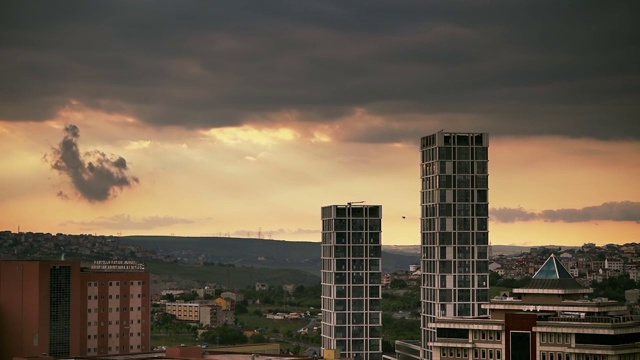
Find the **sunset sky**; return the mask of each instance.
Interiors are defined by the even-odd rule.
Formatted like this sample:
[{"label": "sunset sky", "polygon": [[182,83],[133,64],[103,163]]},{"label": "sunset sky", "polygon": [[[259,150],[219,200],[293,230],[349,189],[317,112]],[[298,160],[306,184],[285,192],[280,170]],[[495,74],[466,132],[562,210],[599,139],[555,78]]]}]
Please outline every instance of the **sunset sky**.
[{"label": "sunset sky", "polygon": [[383,205],[383,243],[388,244],[419,244],[419,138],[439,130],[490,133],[490,233],[491,243],[533,246],[546,244],[569,245],[640,242],[640,48],[639,1],[602,2],[350,1],[102,1],[8,1],[0,17],[0,230],[61,233],[134,234],[259,237],[290,240],[320,241],[320,206],[357,201]]}]

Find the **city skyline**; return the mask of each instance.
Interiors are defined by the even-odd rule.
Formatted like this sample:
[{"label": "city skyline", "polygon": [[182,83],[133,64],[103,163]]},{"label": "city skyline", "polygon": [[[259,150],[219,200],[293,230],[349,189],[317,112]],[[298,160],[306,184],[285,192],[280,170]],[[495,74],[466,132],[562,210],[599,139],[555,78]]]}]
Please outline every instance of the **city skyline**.
[{"label": "city skyline", "polygon": [[199,2],[135,2],[108,1],[97,3],[29,6],[26,2],[11,2],[0,23],[4,39],[0,44],[5,62],[0,77],[0,150],[5,155],[0,158],[0,230],[99,234],[258,237],[319,242],[322,230],[316,222],[320,206],[358,201],[385,206],[384,244],[420,244],[420,184],[418,151],[420,136],[441,130],[490,133],[490,224],[492,244],[536,245],[547,244],[570,245],[640,242],[640,135],[637,61],[640,57],[633,31],[638,5],[632,2],[607,3],[583,2],[579,7],[541,2],[499,4],[392,2],[379,4],[326,2],[244,2],[212,5]]}]

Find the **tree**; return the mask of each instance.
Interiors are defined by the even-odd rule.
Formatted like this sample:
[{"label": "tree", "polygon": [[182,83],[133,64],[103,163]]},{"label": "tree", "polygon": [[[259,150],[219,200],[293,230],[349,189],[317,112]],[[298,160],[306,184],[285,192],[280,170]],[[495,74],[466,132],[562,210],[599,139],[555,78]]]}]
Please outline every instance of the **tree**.
[{"label": "tree", "polygon": [[254,333],[249,340],[250,340],[251,343],[268,343],[269,341],[269,339],[267,337],[260,333]]},{"label": "tree", "polygon": [[407,287],[407,284],[405,280],[401,279],[393,279],[390,284],[390,287],[394,289],[403,289]]},{"label": "tree", "polygon": [[489,285],[491,286],[495,286],[499,283],[502,278],[502,276],[498,273],[494,271],[491,271],[489,275]]},{"label": "tree", "polygon": [[191,292],[178,295],[177,299],[183,300],[186,302],[196,300],[194,299],[198,298],[198,294],[194,291]]},{"label": "tree", "polygon": [[248,309],[247,306],[246,306],[241,303],[236,303],[235,307],[235,311],[234,311],[236,315],[248,313]]},{"label": "tree", "polygon": [[202,334],[202,338],[211,343],[223,345],[227,345],[244,344],[248,342],[248,339],[240,329],[234,326],[230,326],[226,324],[222,325]]}]

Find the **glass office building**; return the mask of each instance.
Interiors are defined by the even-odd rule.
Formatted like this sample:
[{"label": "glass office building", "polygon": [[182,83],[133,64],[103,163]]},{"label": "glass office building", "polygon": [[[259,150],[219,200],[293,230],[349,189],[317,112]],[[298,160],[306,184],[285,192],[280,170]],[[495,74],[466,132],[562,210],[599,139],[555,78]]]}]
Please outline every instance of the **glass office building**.
[{"label": "glass office building", "polygon": [[488,204],[488,133],[453,133],[441,131],[421,138],[421,264],[422,276],[421,299],[421,317],[422,339],[424,350],[423,358],[432,359],[429,343],[436,340],[436,329],[428,326],[438,317],[473,317],[487,314],[480,304],[488,302],[488,261],[489,257]]},{"label": "glass office building", "polygon": [[322,347],[323,357],[328,351],[339,350],[342,357],[366,360],[382,360],[381,302],[381,206],[377,205],[348,204],[322,207],[321,211],[322,223],[322,265],[321,269],[322,295]]}]

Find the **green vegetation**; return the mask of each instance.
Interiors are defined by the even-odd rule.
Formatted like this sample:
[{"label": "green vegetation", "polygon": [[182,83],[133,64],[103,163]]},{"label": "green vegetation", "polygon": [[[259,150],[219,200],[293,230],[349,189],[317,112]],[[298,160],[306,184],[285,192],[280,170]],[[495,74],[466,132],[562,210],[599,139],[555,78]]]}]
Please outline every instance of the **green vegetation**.
[{"label": "green vegetation", "polygon": [[213,344],[220,345],[228,345],[243,344],[248,342],[248,339],[240,328],[232,325],[223,324],[223,325],[202,333],[200,337],[203,341]]},{"label": "green vegetation", "polygon": [[382,349],[384,353],[391,354],[395,352],[395,340],[418,340],[421,338],[420,319],[396,319],[389,315],[383,314],[382,323],[383,321],[383,334]]},{"label": "green vegetation", "polygon": [[197,339],[195,335],[191,334],[176,334],[158,333],[152,331],[151,336],[151,348],[156,348],[162,346],[174,346],[183,344],[188,345],[198,345],[203,343],[202,341]]},{"label": "green vegetation", "polygon": [[508,292],[512,289],[522,287],[526,285],[531,281],[531,277],[527,276],[517,279],[509,278],[504,278],[497,273],[492,271],[489,276],[489,283],[492,288],[496,287],[506,288]]},{"label": "green vegetation", "polygon": [[489,290],[489,298],[491,299],[497,296],[500,296],[501,293],[507,291],[505,292],[509,292],[513,289],[509,287],[493,286],[491,286]]},{"label": "green vegetation", "polygon": [[[157,317],[152,326],[152,346],[175,344],[197,344],[206,343],[210,345],[252,342],[277,341],[282,343],[284,349],[288,346],[290,350],[300,349],[301,345],[319,345],[321,340],[320,332],[313,327],[320,327],[320,320],[317,315],[320,311],[321,287],[319,283],[309,286],[297,286],[290,294],[278,286],[273,286],[265,291],[256,291],[252,286],[244,290],[245,300],[236,304],[236,326],[230,325],[213,329],[202,334],[200,341],[195,338],[196,329],[187,327],[181,328],[169,317]],[[393,352],[395,340],[419,340],[421,335],[419,315],[420,307],[420,293],[417,287],[408,287],[396,281],[398,289],[384,290],[382,299],[383,321],[382,331],[383,335],[383,351],[388,353]],[[267,319],[266,315],[272,313],[292,313],[293,311],[310,315],[299,319]],[[491,296],[497,296],[500,292],[512,288],[493,286],[490,291]],[[254,336],[247,338],[240,330],[255,330]],[[394,318],[393,313],[405,312],[410,318]]]},{"label": "green vegetation", "polygon": [[591,286],[594,290],[592,297],[604,297],[613,300],[624,302],[625,300],[625,296],[624,291],[640,287],[640,283],[630,279],[628,274],[624,274],[617,277],[612,277],[605,279],[601,282],[592,281]]},{"label": "green vegetation", "polygon": [[381,303],[383,312],[394,312],[399,311],[414,312],[414,315],[418,313],[420,308],[420,294],[418,289],[411,289],[412,290],[386,291],[382,293],[382,301]]},{"label": "green vegetation", "polygon": [[205,283],[214,281],[225,285],[229,288],[240,288],[248,286],[254,286],[256,282],[264,282],[270,284],[279,284],[290,283],[310,285],[318,283],[319,277],[304,271],[291,269],[259,268],[240,266],[239,267],[215,266],[189,265],[156,261],[148,261],[146,264],[148,271],[156,275],[182,278]]}]

